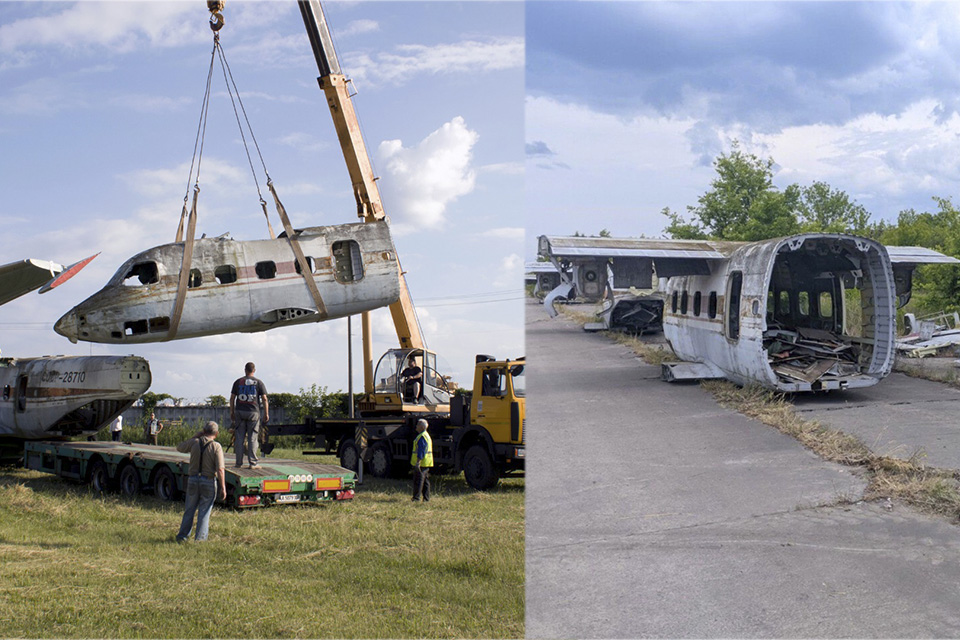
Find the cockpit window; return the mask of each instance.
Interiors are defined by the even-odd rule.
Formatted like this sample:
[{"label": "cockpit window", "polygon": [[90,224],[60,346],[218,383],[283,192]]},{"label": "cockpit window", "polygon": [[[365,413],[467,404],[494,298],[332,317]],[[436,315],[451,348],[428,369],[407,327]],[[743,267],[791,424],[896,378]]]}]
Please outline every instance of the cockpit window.
[{"label": "cockpit window", "polygon": [[126,274],[123,280],[123,284],[127,286],[140,286],[154,284],[159,282],[158,268],[155,262],[145,262],[135,263]]}]

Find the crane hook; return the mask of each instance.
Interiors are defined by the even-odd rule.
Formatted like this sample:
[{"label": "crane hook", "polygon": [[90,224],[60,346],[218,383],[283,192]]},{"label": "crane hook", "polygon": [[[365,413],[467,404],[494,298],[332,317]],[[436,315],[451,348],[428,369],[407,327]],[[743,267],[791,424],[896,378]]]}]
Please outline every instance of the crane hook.
[{"label": "crane hook", "polygon": [[208,9],[211,13],[210,22],[210,27],[212,31],[217,32],[224,26],[224,18],[220,12],[223,10],[225,4],[224,0],[207,0]]}]

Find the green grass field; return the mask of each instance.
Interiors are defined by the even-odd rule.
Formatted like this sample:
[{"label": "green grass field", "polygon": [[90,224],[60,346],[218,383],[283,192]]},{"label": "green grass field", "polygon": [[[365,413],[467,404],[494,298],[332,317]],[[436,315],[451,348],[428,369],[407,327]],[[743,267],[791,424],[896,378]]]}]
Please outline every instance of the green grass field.
[{"label": "green grass field", "polygon": [[[524,480],[506,479],[493,492],[475,492],[459,477],[434,477],[434,499],[429,503],[410,503],[409,480],[365,479],[352,503],[281,506],[242,512],[214,509],[208,542],[179,545],[173,541],[182,515],[182,503],[164,503],[148,495],[131,500],[118,495],[96,496],[88,487],[37,472],[10,468],[0,469],[0,637],[114,637],[119,638],[276,637],[424,637],[521,637],[524,633]],[[285,449],[270,457],[301,458],[300,452]],[[335,462],[334,458],[309,458],[318,462]]]}]

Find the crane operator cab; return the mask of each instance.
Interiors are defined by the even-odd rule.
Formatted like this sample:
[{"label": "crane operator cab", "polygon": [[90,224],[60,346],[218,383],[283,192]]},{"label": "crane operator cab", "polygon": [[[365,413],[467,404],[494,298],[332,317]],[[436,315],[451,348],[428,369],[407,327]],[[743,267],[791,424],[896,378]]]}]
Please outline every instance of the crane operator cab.
[{"label": "crane operator cab", "polygon": [[393,349],[384,354],[379,361],[375,370],[375,393],[377,409],[390,408],[418,411],[443,411],[450,401],[451,393],[444,377],[437,372],[436,353],[423,349]]}]

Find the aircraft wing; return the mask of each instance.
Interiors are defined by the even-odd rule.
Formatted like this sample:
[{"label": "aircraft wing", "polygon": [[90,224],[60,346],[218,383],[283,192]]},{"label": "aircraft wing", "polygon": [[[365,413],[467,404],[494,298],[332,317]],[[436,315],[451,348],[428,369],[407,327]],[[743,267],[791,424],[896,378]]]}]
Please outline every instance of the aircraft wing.
[{"label": "aircraft wing", "polygon": [[738,242],[634,238],[547,236],[540,236],[538,248],[539,254],[559,260],[572,262],[599,259],[613,258],[616,267],[617,262],[652,262],[656,268],[657,276],[666,278],[679,275],[710,274],[709,262],[726,260],[734,250],[743,244]]},{"label": "aircraft wing", "polygon": [[0,306],[25,294],[42,287],[44,292],[61,284],[81,269],[96,256],[91,257],[67,267],[50,261],[35,259],[27,259],[0,266]]},{"label": "aircraft wing", "polygon": [[550,273],[557,273],[557,269],[551,262],[527,262],[525,265],[525,274]]},{"label": "aircraft wing", "polygon": [[925,247],[905,246],[886,246],[891,262],[895,265],[941,264],[960,264],[960,260]]}]

